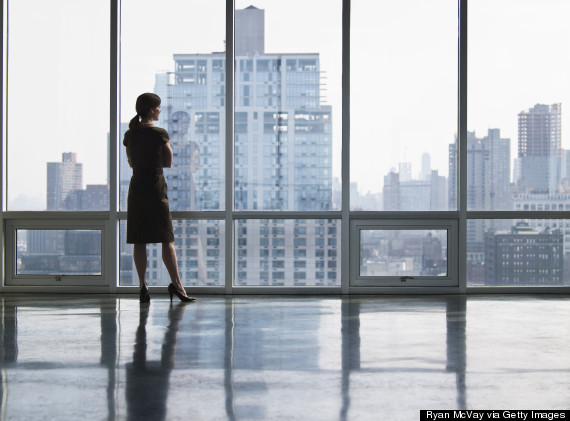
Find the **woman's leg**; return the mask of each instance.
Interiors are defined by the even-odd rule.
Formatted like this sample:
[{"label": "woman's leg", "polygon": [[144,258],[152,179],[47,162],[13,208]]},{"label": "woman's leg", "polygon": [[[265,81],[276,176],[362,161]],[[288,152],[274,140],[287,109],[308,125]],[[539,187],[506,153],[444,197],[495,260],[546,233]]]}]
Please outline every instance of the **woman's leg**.
[{"label": "woman's leg", "polygon": [[168,272],[170,276],[172,284],[178,289],[185,295],[184,288],[181,282],[178,269],[177,258],[175,249],[173,241],[169,243],[162,243],[162,258]]},{"label": "woman's leg", "polygon": [[133,257],[139,280],[139,282],[141,289],[146,283],[146,275],[147,259],[147,255],[146,244],[142,243],[134,244],[133,251]]}]

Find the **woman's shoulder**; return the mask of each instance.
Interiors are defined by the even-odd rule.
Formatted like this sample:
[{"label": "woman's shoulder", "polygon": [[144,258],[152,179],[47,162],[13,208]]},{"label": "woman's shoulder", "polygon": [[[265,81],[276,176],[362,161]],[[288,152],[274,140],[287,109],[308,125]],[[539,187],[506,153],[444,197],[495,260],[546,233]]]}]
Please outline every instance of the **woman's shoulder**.
[{"label": "woman's shoulder", "polygon": [[149,129],[157,133],[162,134],[168,134],[168,133],[164,128],[156,126],[148,126],[148,130]]},{"label": "woman's shoulder", "polygon": [[134,140],[141,140],[145,139],[149,140],[154,139],[160,139],[161,143],[165,143],[169,141],[169,137],[168,132],[164,129],[160,127],[154,126],[147,126],[133,129],[129,129],[125,132],[124,137],[123,143],[125,146],[129,146],[129,143]]},{"label": "woman's shoulder", "polygon": [[155,126],[150,126],[149,129],[154,133],[160,137],[164,142],[168,142],[170,140],[169,137],[168,132],[163,128]]}]

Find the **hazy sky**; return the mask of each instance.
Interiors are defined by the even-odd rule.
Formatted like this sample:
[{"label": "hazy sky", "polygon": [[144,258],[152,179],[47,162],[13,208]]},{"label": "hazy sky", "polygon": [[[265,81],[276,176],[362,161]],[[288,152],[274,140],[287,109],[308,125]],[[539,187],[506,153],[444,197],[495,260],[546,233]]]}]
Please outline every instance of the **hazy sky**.
[{"label": "hazy sky", "polygon": [[84,180],[88,183],[105,183],[107,157],[106,140],[109,129],[109,26],[108,21],[109,7],[105,2],[81,0],[61,0],[50,2],[38,0],[18,0],[9,2],[8,82],[8,146],[8,203],[19,197],[31,197],[45,209],[46,177],[46,161],[61,161],[62,152],[77,152],[84,165]]},{"label": "hazy sky", "polygon": [[[363,191],[381,192],[384,175],[401,161],[412,162],[414,176],[419,172],[422,152],[431,154],[432,168],[447,176],[448,145],[457,133],[457,0],[374,1],[352,0],[351,177]],[[61,161],[61,152],[74,151],[84,166],[84,184],[105,184],[107,154],[109,71],[109,7],[106,1],[74,0],[19,0],[10,2],[8,151],[9,201],[21,195],[36,197],[45,205],[45,174],[47,161]],[[565,107],[570,101],[568,46],[570,3],[566,0],[478,0],[469,2],[469,128],[482,137],[489,128],[500,128],[503,136],[510,138],[514,157],[517,141],[517,114],[539,103],[563,103],[563,147],[569,146],[565,136],[570,116]],[[174,1],[122,0],[121,120],[127,122],[134,114],[134,101],[139,93],[153,90],[155,73],[173,70],[173,53],[207,53],[224,50],[225,31],[224,0]],[[325,73],[327,103],[333,105],[334,176],[340,176],[341,117],[341,0],[237,1],[237,9],[252,5],[265,10],[266,53],[320,52],[321,68]]]}]

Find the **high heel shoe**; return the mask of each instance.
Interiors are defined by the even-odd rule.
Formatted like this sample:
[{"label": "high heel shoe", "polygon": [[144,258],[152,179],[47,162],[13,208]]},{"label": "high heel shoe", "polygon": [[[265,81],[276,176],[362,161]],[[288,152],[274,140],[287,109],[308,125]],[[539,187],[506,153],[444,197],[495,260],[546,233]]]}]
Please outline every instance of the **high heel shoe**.
[{"label": "high heel shoe", "polygon": [[150,301],[150,296],[148,291],[148,287],[149,286],[145,285],[144,286],[140,288],[140,303],[149,303]]},{"label": "high heel shoe", "polygon": [[170,297],[171,304],[173,299],[173,295],[175,295],[183,302],[188,302],[195,301],[195,297],[189,297],[183,294],[171,283],[170,283],[168,287],[168,290]]}]

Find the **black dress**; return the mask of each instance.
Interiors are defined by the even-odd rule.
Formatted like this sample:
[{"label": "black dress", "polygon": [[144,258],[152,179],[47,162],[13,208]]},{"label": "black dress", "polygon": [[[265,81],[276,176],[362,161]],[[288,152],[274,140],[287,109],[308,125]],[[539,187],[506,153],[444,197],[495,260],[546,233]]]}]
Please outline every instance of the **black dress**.
[{"label": "black dress", "polygon": [[153,126],[148,126],[132,130],[128,130],[125,134],[123,143],[127,148],[130,162],[133,172],[129,187],[127,202],[127,243],[133,244],[142,243],[168,243],[174,241],[173,229],[167,194],[167,185],[161,168],[164,161],[164,146],[170,139],[165,129]]}]

